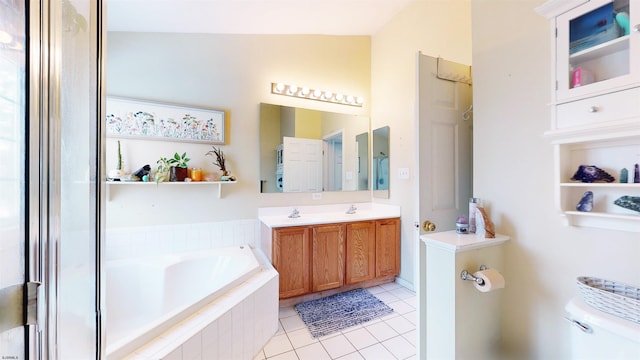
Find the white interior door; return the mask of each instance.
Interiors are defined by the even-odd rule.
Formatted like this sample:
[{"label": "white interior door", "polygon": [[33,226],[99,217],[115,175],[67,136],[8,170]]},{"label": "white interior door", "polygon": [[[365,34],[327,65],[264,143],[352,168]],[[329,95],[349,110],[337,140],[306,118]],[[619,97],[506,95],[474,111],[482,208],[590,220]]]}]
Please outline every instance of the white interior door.
[{"label": "white interior door", "polygon": [[[429,231],[443,231],[455,229],[455,222],[459,215],[468,215],[468,201],[472,194],[472,120],[471,111],[472,92],[470,67],[418,53],[418,108],[417,112],[418,142],[419,151],[418,158],[419,178],[417,182],[419,203],[418,218],[420,222],[416,236]],[[418,282],[418,300],[419,332],[418,353],[421,359],[426,358],[426,320],[425,271],[425,249],[420,239],[415,239],[419,247]]]},{"label": "white interior door", "polygon": [[[459,215],[468,215],[468,201],[472,193],[472,119],[470,109],[472,97],[472,85],[463,82],[447,80],[438,76],[438,68],[446,68],[445,74],[447,78],[460,79],[470,78],[470,67],[420,54],[419,59],[418,119],[419,139],[419,179],[418,184],[420,220],[423,226],[426,220],[435,225],[435,231],[455,230],[455,221]],[[422,232],[427,231],[421,226]]]},{"label": "white interior door", "polygon": [[322,191],[322,140],[287,137],[283,137],[283,192],[318,192]]}]

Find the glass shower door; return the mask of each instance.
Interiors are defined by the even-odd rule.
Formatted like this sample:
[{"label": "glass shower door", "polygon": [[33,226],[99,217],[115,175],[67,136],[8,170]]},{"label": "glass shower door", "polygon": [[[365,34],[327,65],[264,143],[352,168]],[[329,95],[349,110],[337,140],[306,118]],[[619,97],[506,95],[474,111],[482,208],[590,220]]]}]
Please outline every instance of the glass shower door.
[{"label": "glass shower door", "polygon": [[59,359],[86,359],[99,358],[101,343],[99,328],[100,324],[100,298],[99,293],[101,224],[102,220],[101,183],[99,172],[101,165],[101,139],[100,124],[102,73],[100,48],[102,41],[101,30],[102,2],[94,0],[62,0],[62,22],[59,27],[60,41],[60,73],[59,92],[53,95],[59,105],[59,120],[52,129],[53,141],[58,164],[60,191],[56,208],[59,213],[59,236],[57,242],[57,355]]},{"label": "glass shower door", "polygon": [[0,1],[0,310],[0,359],[24,359],[27,334],[23,316],[26,255],[25,214],[26,191],[25,186],[25,155],[26,151],[25,128],[25,48],[26,31],[25,26],[26,15],[24,2],[10,1]]},{"label": "glass shower door", "polygon": [[103,187],[100,173],[102,166],[102,78],[103,2],[98,0],[64,0],[44,1],[0,0],[0,359],[22,360],[33,359],[101,359],[100,253]]}]

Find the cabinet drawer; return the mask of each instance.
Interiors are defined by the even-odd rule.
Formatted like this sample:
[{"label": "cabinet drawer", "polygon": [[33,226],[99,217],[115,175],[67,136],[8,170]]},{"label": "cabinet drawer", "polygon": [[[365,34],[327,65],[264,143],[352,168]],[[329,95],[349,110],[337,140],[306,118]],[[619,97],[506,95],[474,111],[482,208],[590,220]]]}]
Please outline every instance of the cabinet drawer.
[{"label": "cabinet drawer", "polygon": [[585,126],[616,120],[620,120],[640,116],[640,87],[622,91],[594,97],[563,104],[557,106],[557,128],[562,129]]}]

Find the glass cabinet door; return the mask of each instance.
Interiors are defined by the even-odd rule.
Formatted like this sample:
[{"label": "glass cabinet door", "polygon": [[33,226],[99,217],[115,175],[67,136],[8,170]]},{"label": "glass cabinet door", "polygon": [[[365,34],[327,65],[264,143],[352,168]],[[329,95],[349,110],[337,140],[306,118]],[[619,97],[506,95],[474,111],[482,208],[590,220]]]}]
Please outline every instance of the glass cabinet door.
[{"label": "glass cabinet door", "polygon": [[557,31],[556,47],[557,75],[557,101],[561,102],[612,91],[621,90],[639,83],[640,71],[638,54],[640,38],[638,16],[638,2],[626,0],[594,0],[557,17]]}]

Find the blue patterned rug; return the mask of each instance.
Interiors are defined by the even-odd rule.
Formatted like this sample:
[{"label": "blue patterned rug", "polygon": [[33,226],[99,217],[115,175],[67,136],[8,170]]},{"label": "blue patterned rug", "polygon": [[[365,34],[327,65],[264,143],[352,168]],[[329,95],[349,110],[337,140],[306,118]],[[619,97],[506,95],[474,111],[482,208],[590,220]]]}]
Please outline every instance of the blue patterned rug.
[{"label": "blue patterned rug", "polygon": [[357,289],[343,293],[337,294],[327,297],[298,304],[294,307],[301,318],[308,328],[313,338],[318,338],[349,327],[360,324],[385,315],[392,313],[392,309],[365,289]]}]

